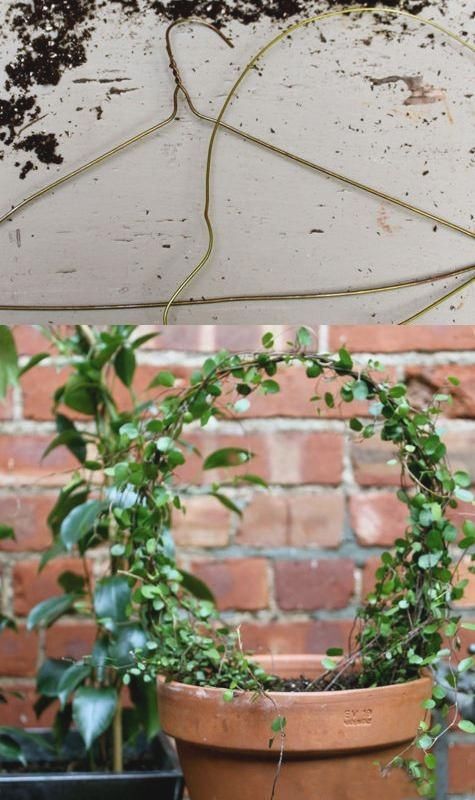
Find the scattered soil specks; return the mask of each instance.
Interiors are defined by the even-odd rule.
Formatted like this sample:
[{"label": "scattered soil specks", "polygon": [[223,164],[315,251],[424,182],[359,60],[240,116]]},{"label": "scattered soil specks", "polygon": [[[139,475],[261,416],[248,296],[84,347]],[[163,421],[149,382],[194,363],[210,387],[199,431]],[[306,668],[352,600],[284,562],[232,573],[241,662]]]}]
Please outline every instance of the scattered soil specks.
[{"label": "scattered soil specks", "polygon": [[[333,0],[244,0],[3,0],[6,7],[6,24],[0,34],[5,39],[15,38],[17,42],[17,53],[5,67],[7,78],[4,85],[6,96],[0,98],[0,142],[35,154],[37,160],[45,164],[59,164],[63,158],[57,153],[58,141],[53,133],[34,134],[18,142],[23,129],[40,116],[41,110],[35,90],[37,86],[57,86],[65,72],[86,63],[90,38],[98,23],[113,14],[141,18],[145,12],[154,13],[163,21],[171,21],[192,16],[206,19],[220,26],[232,20],[249,25],[265,18],[283,24],[292,17],[308,15],[316,10],[337,5]],[[384,0],[387,6],[398,7],[417,14],[432,4],[432,0]],[[35,166],[30,161],[20,166],[20,177],[24,178]],[[339,6],[361,5],[361,0],[342,0]],[[366,5],[372,7],[379,5],[379,0],[366,0]],[[109,94],[118,94],[126,90],[111,88]],[[97,106],[97,118],[100,119],[101,111]]]}]

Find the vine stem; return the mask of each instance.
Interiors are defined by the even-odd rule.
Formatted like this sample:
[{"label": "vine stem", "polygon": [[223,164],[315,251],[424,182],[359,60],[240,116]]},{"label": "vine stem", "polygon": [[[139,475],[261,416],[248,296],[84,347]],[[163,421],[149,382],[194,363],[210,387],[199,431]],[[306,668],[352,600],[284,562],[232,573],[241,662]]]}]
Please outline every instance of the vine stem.
[{"label": "vine stem", "polygon": [[116,773],[123,773],[123,738],[122,715],[122,704],[119,696],[113,722],[113,771]]}]

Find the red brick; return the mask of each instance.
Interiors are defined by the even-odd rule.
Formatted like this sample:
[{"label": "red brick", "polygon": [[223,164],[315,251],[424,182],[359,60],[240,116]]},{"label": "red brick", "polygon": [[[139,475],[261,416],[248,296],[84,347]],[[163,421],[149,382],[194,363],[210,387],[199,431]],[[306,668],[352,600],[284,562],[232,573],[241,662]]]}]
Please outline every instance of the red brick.
[{"label": "red brick", "polygon": [[39,723],[33,710],[33,705],[37,697],[36,691],[33,683],[20,683],[4,687],[7,693],[8,703],[0,705],[0,724],[30,728],[39,726],[46,727],[51,725],[59,705],[56,701],[41,715]]},{"label": "red brick", "polygon": [[[214,327],[215,347],[217,350],[224,349],[234,352],[256,352],[263,351],[262,338],[265,333],[270,332],[274,334],[276,349],[284,349],[287,342],[294,340],[297,332],[287,326],[263,325],[264,326],[255,325],[218,325]],[[318,329],[316,329],[316,336],[318,336]]]},{"label": "red brick", "polygon": [[375,575],[376,571],[381,564],[381,561],[379,557],[375,556],[368,559],[365,564],[362,575],[362,585],[361,592],[363,601],[369,593],[374,589],[375,581]]},{"label": "red brick", "polygon": [[62,594],[62,590],[57,581],[60,575],[66,571],[71,571],[79,575],[84,575],[83,563],[73,558],[59,558],[49,563],[39,574],[38,571],[39,561],[35,559],[27,561],[16,563],[13,572],[14,594],[14,609],[16,614],[25,616],[34,605],[50,597]]},{"label": "red brick", "polygon": [[475,793],[475,747],[473,743],[451,743],[449,747],[449,792],[452,794],[470,794]]},{"label": "red brick", "polygon": [[[444,415],[450,417],[462,417],[475,418],[475,366],[449,365],[430,367],[412,365],[407,368],[406,375],[410,391],[409,396],[413,405],[427,407],[432,401],[433,395],[439,392],[451,394],[453,398],[452,404],[443,406]],[[450,375],[460,379],[460,386],[454,387],[447,380]]]},{"label": "red brick", "polygon": [[387,547],[392,546],[395,540],[403,536],[408,523],[408,508],[397,497],[395,493],[384,492],[382,493],[372,493],[355,495],[350,498],[350,514],[352,527],[359,543],[364,546],[378,546]]},{"label": "red brick", "polygon": [[173,511],[173,534],[176,544],[181,547],[223,547],[227,545],[229,540],[231,513],[217,499],[210,497],[192,498],[186,500],[186,513],[177,510]]},{"label": "red brick", "polygon": [[302,495],[289,498],[290,526],[289,545],[297,547],[318,547],[337,548],[341,543],[343,537],[344,515],[345,511],[343,494]]},{"label": "red brick", "polygon": [[[253,352],[262,350],[262,336],[269,331],[274,333],[277,348],[283,349],[287,342],[295,338],[296,331],[288,326],[264,325],[241,326],[237,325],[174,325],[165,327],[160,325],[142,325],[134,335],[134,339],[151,332],[156,332],[157,336],[145,345],[146,350],[166,350],[187,351],[205,353],[214,353],[222,348],[235,352]],[[314,333],[318,335],[318,327]]]},{"label": "red brick", "polygon": [[[48,420],[52,418],[52,402],[55,391],[66,382],[72,370],[68,368],[59,370],[53,366],[41,366],[25,374],[22,379],[21,384],[23,395],[23,414],[26,419],[40,420]],[[168,392],[162,388],[148,390],[149,385],[161,368],[149,365],[141,365],[136,368],[133,386],[135,395],[141,399],[161,398]],[[132,405],[132,401],[129,390],[116,377],[111,384],[112,393],[120,410],[129,410]],[[188,381],[192,370],[180,365],[167,365],[166,369],[172,372],[178,378],[174,390],[178,389]],[[73,419],[84,419],[86,415],[61,405],[58,410]]]},{"label": "red brick", "polygon": [[25,434],[20,434],[15,436],[5,435],[0,435],[0,485],[36,484],[40,478],[42,484],[56,486],[64,484],[70,477],[70,471],[77,468],[77,460],[64,448],[58,448],[42,460],[42,456],[52,438],[48,436],[33,436]]},{"label": "red brick", "polygon": [[145,350],[169,350],[214,353],[216,349],[215,340],[215,326],[197,325],[172,325],[168,326],[154,325],[142,325],[134,335],[134,339],[150,333],[155,332],[157,335],[143,346]]},{"label": "red brick", "polygon": [[241,519],[238,532],[235,541],[240,545],[260,547],[280,547],[288,545],[289,531],[289,506],[287,497],[276,495],[256,494],[246,508]]},{"label": "red brick", "polygon": [[252,611],[267,608],[269,598],[267,568],[266,559],[250,558],[232,560],[195,562],[192,567],[192,571],[210,587],[216,598],[219,610],[228,610],[232,609]]},{"label": "red brick", "polygon": [[6,397],[0,400],[0,421],[12,420],[13,414],[13,393],[10,388],[7,392]]},{"label": "red brick", "polygon": [[[32,325],[16,325],[12,327],[17,349],[19,355],[34,355],[40,352],[50,352],[51,346],[49,342],[42,332],[40,328]],[[71,326],[60,326],[62,331],[71,330]]]},{"label": "red brick", "polygon": [[388,460],[394,458],[397,452],[395,446],[391,443],[381,441],[378,437],[363,441],[353,440],[351,444],[351,459],[356,481],[362,486],[395,486],[400,484],[401,472],[399,465],[392,466],[387,464]]},{"label": "red brick", "polygon": [[457,602],[457,607],[466,608],[475,608],[475,574],[469,572],[469,567],[475,567],[475,563],[471,562],[470,558],[468,555],[461,563],[457,572],[457,576],[458,580],[468,580],[468,584],[465,590],[465,594],[463,599]]},{"label": "red brick", "polygon": [[323,654],[331,647],[340,647],[347,650],[349,637],[353,623],[349,620],[313,620],[311,621],[278,621],[267,623],[244,622],[240,627],[244,648],[257,653],[268,654],[299,654],[310,653]]},{"label": "red brick", "polygon": [[279,607],[285,610],[299,610],[340,609],[346,607],[350,601],[354,592],[354,563],[348,559],[328,560],[319,560],[313,559],[309,561],[280,561],[275,563],[276,597]]},{"label": "red brick", "polygon": [[75,660],[79,660],[86,656],[90,655],[96,638],[96,628],[90,624],[64,623],[59,623],[46,630],[46,656],[50,658],[70,658]]},{"label": "red brick", "polygon": [[[468,630],[464,628],[460,628],[458,633],[458,637],[460,640],[461,649],[460,650],[460,656],[463,657],[467,654],[471,645],[475,645],[475,630]],[[475,620],[472,615],[472,617],[464,620],[464,622],[475,624]]]},{"label": "red brick", "polygon": [[14,677],[30,677],[35,675],[38,657],[38,636],[36,632],[27,631],[24,626],[20,626],[16,632],[9,630],[3,631],[0,638],[0,673],[3,676]]},{"label": "red brick", "polygon": [[324,493],[312,495],[303,494],[299,495],[275,496],[263,494],[256,495],[244,512],[236,541],[241,544],[259,547],[279,547],[284,546],[307,547],[322,547],[337,548],[342,541],[344,518],[344,499],[342,494]]},{"label": "red brick", "polygon": [[[21,380],[21,385],[23,400],[23,415],[26,419],[43,420],[48,420],[52,418],[52,413],[53,397],[56,390],[65,383],[71,371],[70,369],[39,365],[26,373]],[[69,415],[74,417],[74,411]]]},{"label": "red brick", "polygon": [[392,326],[359,326],[331,326],[330,331],[330,346],[333,351],[345,344],[354,352],[394,353],[408,351],[417,351],[436,352],[442,350],[450,351],[475,349],[475,326],[416,326],[408,328]]},{"label": "red brick", "polygon": [[194,482],[219,480],[232,476],[252,472],[259,475],[269,482],[287,485],[298,484],[313,484],[336,485],[341,481],[343,462],[343,435],[331,432],[277,431],[271,432],[234,435],[204,433],[183,434],[186,440],[196,446],[205,457],[215,450],[228,447],[248,448],[256,457],[242,467],[235,469],[211,471],[204,474],[199,457],[193,455],[189,457],[185,466],[178,469],[177,474],[182,480]]},{"label": "red brick", "polygon": [[41,551],[51,545],[51,533],[47,524],[47,517],[54,503],[54,497],[43,495],[28,495],[16,493],[15,495],[8,495],[0,496],[0,519],[3,524],[11,526],[15,533],[15,540],[6,539],[0,541],[0,550],[9,551]]},{"label": "red brick", "polygon": [[450,466],[453,471],[460,470],[464,470],[474,477],[475,473],[475,430],[468,429],[458,432],[449,432],[443,436],[443,440],[447,447],[448,458],[450,462]]}]

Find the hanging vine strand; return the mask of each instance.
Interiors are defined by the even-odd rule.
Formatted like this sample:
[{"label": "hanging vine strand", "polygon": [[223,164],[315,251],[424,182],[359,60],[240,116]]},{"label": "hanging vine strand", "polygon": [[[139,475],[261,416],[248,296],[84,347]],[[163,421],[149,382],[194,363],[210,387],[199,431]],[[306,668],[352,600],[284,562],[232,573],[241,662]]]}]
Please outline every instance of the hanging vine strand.
[{"label": "hanging vine strand", "polygon": [[[297,23],[267,44],[246,68],[231,91],[218,119],[208,116],[197,109],[182,79],[173,50],[171,40],[172,30],[177,26],[190,23],[202,25],[214,31],[232,48],[232,42],[222,32],[206,21],[198,19],[179,19],[167,28],[166,45],[171,67],[176,83],[171,114],[164,120],[142,131],[103,154],[49,184],[25,199],[0,218],[0,224],[10,219],[18,212],[37,199],[77,176],[98,165],[130,146],[163,128],[176,119],[178,107],[178,96],[180,91],[195,117],[214,125],[208,155],[210,168],[215,136],[219,127],[287,159],[391,203],[464,235],[474,238],[475,232],[447,219],[423,210],[393,196],[287,151],[226,123],[222,118],[238,87],[261,56],[273,46],[295,30],[318,20],[350,13],[374,13],[375,9],[361,8],[323,14]],[[164,322],[167,323],[171,306],[183,306],[250,302],[306,299],[315,300],[393,291],[430,283],[465,274],[475,269],[475,264],[427,277],[364,289],[352,289],[323,292],[284,293],[268,295],[245,295],[183,300],[176,299],[185,287],[185,281],[170,302],[154,302],[130,304],[88,304],[65,306],[50,305],[34,306],[28,305],[0,306],[1,310],[16,311],[97,310],[155,308],[164,308]],[[454,33],[434,22],[421,19],[410,13],[381,8],[377,10],[410,17],[439,30],[463,46],[475,51],[475,47]],[[471,283],[472,279],[432,303],[417,314],[401,323],[405,324],[420,317]],[[207,196],[208,212],[211,198],[208,190]],[[214,234],[211,226],[211,242],[214,243]],[[207,189],[209,189],[209,177],[207,173]],[[200,272],[206,263],[200,263]],[[211,257],[212,248],[207,260]]]}]

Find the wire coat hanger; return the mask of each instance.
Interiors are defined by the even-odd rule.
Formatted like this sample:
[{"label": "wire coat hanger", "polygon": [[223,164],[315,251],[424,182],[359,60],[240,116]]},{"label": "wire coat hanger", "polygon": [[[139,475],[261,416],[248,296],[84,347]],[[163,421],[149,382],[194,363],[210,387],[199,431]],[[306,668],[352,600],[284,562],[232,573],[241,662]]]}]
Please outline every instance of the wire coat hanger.
[{"label": "wire coat hanger", "polygon": [[[224,102],[213,127],[208,150],[205,181],[205,203],[203,215],[208,233],[208,246],[202,258],[185,279],[181,282],[168,302],[163,317],[164,324],[168,323],[169,312],[183,291],[205,267],[209,261],[214,248],[214,233],[210,210],[211,206],[211,177],[215,142],[226,112],[237,92],[251,71],[264,56],[276,45],[293,33],[321,21],[354,13],[362,15],[369,13],[386,12],[399,17],[406,17],[432,27],[475,53],[475,47],[461,37],[432,20],[425,20],[409,12],[383,7],[377,9],[364,7],[359,7],[326,12],[295,23],[266,43],[248,63],[243,70],[229,92]],[[433,219],[433,216],[405,202],[375,190],[366,185],[344,179],[356,187],[394,203],[411,211]],[[447,225],[471,237],[475,237],[475,233],[444,220],[440,223]],[[326,174],[338,179],[342,177],[325,169]],[[417,314],[417,318],[428,311],[428,307]],[[446,295],[437,302],[442,302]],[[303,159],[297,159],[302,163]]]},{"label": "wire coat hanger", "polygon": [[[217,119],[202,113],[197,109],[182,79],[173,50],[171,38],[172,29],[180,25],[194,23],[208,28],[216,33],[232,48],[232,42],[222,32],[210,23],[200,19],[180,19],[171,24],[166,31],[166,47],[175,81],[172,112],[166,119],[128,139],[95,159],[47,185],[27,198],[0,218],[0,224],[40,197],[164,127],[176,119],[178,108],[178,94],[182,94],[195,117],[214,125],[208,152],[206,176],[206,192],[207,206],[204,213],[205,220],[209,211],[210,197],[210,179],[214,144],[219,127],[294,162],[352,186],[465,235],[475,238],[475,232],[449,220],[421,209],[386,193],[354,180],[269,143],[224,122],[223,117],[236,91],[255,64],[268,50],[291,33],[317,21],[350,13],[372,13],[384,11],[409,17],[438,29],[459,43],[475,52],[475,47],[457,35],[434,22],[422,19],[409,13],[382,8],[377,9],[359,8],[327,13],[296,23],[269,42],[246,67],[229,93]],[[474,271],[475,265],[468,266],[422,278],[365,289],[350,289],[326,292],[285,293],[270,295],[249,295],[183,300],[178,300],[178,296],[198,272],[204,267],[212,253],[214,238],[212,225],[210,221],[209,236],[210,250],[179,288],[168,303],[161,302],[114,304],[89,304],[65,306],[34,306],[24,305],[6,306],[0,305],[0,310],[19,311],[42,310],[46,311],[67,310],[115,310],[150,308],[165,308],[163,323],[167,324],[169,311],[174,304],[178,307],[199,304],[240,303],[267,300],[282,300],[335,298],[393,291],[430,283]],[[412,321],[471,283],[471,279],[404,322]]]}]

